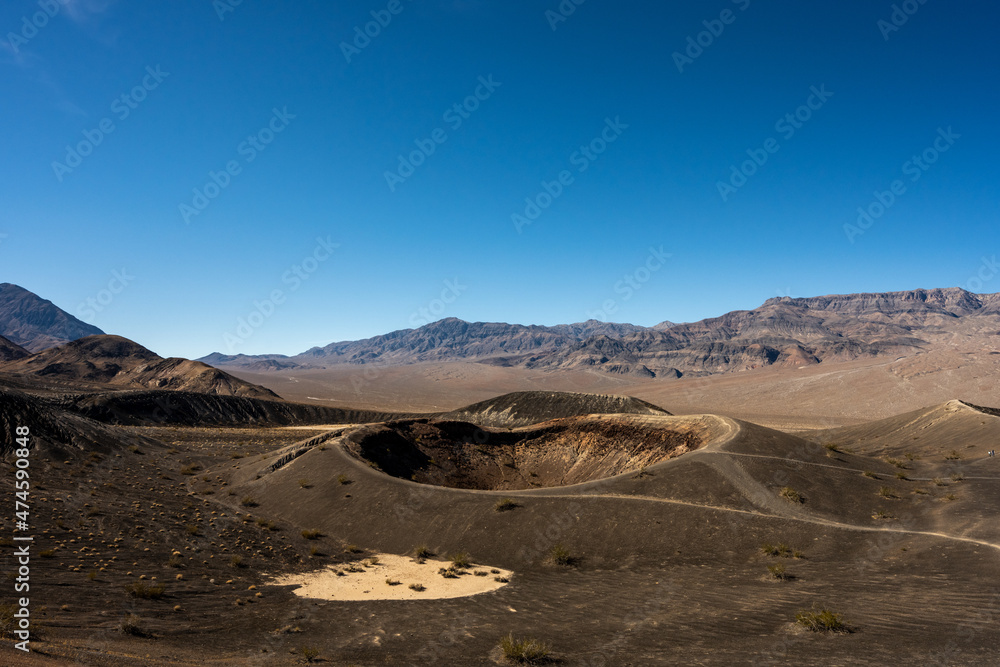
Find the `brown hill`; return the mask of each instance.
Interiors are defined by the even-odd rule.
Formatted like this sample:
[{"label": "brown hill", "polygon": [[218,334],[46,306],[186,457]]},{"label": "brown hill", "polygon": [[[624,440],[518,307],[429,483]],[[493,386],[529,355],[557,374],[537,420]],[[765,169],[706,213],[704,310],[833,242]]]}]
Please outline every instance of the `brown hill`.
[{"label": "brown hill", "polygon": [[32,352],[36,352],[87,336],[104,334],[97,327],[84,323],[52,303],[17,285],[3,282],[0,286],[0,335]]},{"label": "brown hill", "polygon": [[481,425],[510,428],[535,424],[553,419],[595,414],[670,415],[667,411],[644,401],[628,396],[622,396],[546,391],[525,391],[509,393],[436,416],[442,419],[466,421]]},{"label": "brown hill", "polygon": [[0,363],[30,356],[30,353],[22,347],[5,338],[0,335]]},{"label": "brown hill", "polygon": [[163,359],[151,351],[123,337],[102,335],[91,336],[0,365],[0,371],[62,381],[77,381],[106,384],[121,387],[183,390],[212,394],[268,399],[281,399],[278,395],[268,389],[242,381],[224,372],[200,362],[176,358]]}]

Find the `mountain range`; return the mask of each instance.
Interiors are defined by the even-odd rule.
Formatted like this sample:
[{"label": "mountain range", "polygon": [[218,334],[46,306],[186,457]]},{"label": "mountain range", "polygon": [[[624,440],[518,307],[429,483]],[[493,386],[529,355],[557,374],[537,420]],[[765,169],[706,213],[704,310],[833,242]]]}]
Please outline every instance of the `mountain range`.
[{"label": "mountain range", "polygon": [[243,381],[216,369],[250,372],[282,371],[345,365],[406,365],[427,362],[464,361],[496,366],[546,370],[573,369],[639,377],[666,379],[750,370],[768,366],[797,367],[834,361],[918,354],[958,334],[978,336],[989,347],[1000,329],[1000,294],[976,294],[957,288],[793,298],[771,298],[756,309],[735,311],[693,323],[662,322],[651,327],[597,321],[551,326],[472,322],[449,317],[415,329],[405,329],[362,340],[336,342],[295,355],[226,355],[216,352],[198,360],[164,359],[128,339],[106,335],[20,286],[0,284],[0,363],[2,372],[105,383],[136,388],[174,388],[228,395],[276,398],[269,390]]},{"label": "mountain range", "polygon": [[923,351],[951,334],[971,331],[994,336],[1000,328],[1000,294],[976,294],[957,288],[797,298],[783,297],[770,299],[756,309],[730,312],[718,317],[682,324],[663,322],[651,327],[595,321],[547,327],[499,323],[467,322],[450,317],[415,329],[402,330],[358,341],[337,342],[292,356],[211,354],[199,360],[214,366],[255,372],[351,364],[396,365],[460,360],[533,369],[592,369],[610,373],[652,378],[674,378],[748,370],[769,366],[793,367],[866,357],[905,356]]}]

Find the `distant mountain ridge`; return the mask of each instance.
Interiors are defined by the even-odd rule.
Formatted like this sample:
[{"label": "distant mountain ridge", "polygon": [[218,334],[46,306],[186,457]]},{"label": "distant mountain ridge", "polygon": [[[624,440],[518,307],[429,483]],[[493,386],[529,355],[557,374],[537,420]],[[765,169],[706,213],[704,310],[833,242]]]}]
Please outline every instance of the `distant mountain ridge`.
[{"label": "distant mountain ridge", "polygon": [[201,360],[219,366],[247,370],[282,370],[340,364],[402,365],[422,362],[463,360],[495,365],[545,369],[582,369],[653,378],[675,378],[684,375],[704,375],[772,366],[800,366],[827,361],[917,353],[937,337],[953,333],[964,326],[1000,327],[1000,294],[975,294],[955,288],[797,298],[773,297],[756,309],[734,311],[698,322],[682,324],[663,322],[651,327],[595,321],[547,327],[497,323],[467,322],[451,317],[414,329],[401,330],[363,340],[338,342],[290,357],[278,355],[210,355]]},{"label": "distant mountain ridge", "polygon": [[0,335],[12,342],[31,352],[37,352],[88,336],[105,334],[99,328],[85,323],[50,302],[19,286],[9,283],[0,283]]},{"label": "distant mountain ridge", "polygon": [[279,396],[266,388],[243,381],[225,372],[198,361],[176,358],[165,359],[131,340],[119,336],[102,335],[87,337],[31,355],[0,363],[0,373],[27,375],[37,378],[97,383],[126,388],[167,389],[271,400],[281,400]]}]

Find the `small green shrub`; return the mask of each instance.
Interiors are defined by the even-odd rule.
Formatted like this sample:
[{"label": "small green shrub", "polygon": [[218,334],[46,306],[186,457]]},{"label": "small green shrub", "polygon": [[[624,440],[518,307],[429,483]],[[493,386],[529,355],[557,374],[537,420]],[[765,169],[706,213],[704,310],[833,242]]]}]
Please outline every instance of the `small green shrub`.
[{"label": "small green shrub", "polygon": [[469,553],[461,552],[453,555],[451,558],[452,565],[457,569],[462,569],[469,568],[471,564]]},{"label": "small green shrub", "polygon": [[802,503],[803,499],[801,495],[791,487],[785,485],[780,492],[780,496],[790,502],[797,503]]},{"label": "small green shrub", "polygon": [[840,614],[824,609],[817,611],[804,611],[796,613],[796,623],[814,632],[823,632],[846,633],[851,632],[850,628],[843,620]]},{"label": "small green shrub", "polygon": [[550,549],[549,555],[553,563],[563,566],[574,566],[578,564],[579,559],[571,554],[563,545],[557,544]]},{"label": "small green shrub", "polygon": [[498,512],[503,512],[512,510],[521,506],[512,498],[502,498],[495,503],[494,510]]},{"label": "small green shrub", "polygon": [[551,651],[548,645],[534,638],[516,639],[512,633],[501,639],[499,646],[503,656],[507,661],[524,665],[538,665],[549,661]]},{"label": "small green shrub", "polygon": [[165,585],[149,583],[141,580],[124,586],[126,592],[133,597],[143,599],[159,599],[163,597],[165,593]]}]

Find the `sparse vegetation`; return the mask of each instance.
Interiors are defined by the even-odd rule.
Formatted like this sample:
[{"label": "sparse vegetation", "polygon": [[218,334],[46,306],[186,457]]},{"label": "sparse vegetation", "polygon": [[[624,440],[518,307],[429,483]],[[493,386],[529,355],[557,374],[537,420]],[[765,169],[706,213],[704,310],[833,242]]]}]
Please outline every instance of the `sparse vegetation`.
[{"label": "sparse vegetation", "polygon": [[796,623],[805,628],[814,632],[822,632],[845,633],[851,632],[849,626],[845,623],[840,614],[831,611],[826,609],[821,610],[803,611],[796,613]]},{"label": "sparse vegetation", "polygon": [[395,586],[400,585],[401,581],[390,578],[387,578],[385,581],[386,584],[390,586]]},{"label": "sparse vegetation", "polygon": [[415,584],[410,584],[408,588],[416,592],[421,592],[426,590],[426,587],[424,585],[417,583],[413,583]]},{"label": "sparse vegetation", "polygon": [[319,538],[321,536],[321,532],[318,530],[312,530],[306,529],[308,530],[303,530],[301,534],[303,538],[310,540],[314,540]]},{"label": "sparse vegetation", "polygon": [[319,649],[309,646],[300,647],[299,652],[308,663],[313,663],[319,657],[320,653]]},{"label": "sparse vegetation", "polygon": [[958,472],[950,474],[950,479],[954,482],[960,482],[964,481],[965,477],[962,473],[956,473]]},{"label": "sparse vegetation", "polygon": [[452,566],[457,569],[465,569],[470,567],[471,565],[469,554],[464,552],[454,554],[451,558]]},{"label": "sparse vegetation", "polygon": [[141,625],[141,621],[140,617],[132,613],[126,613],[118,625],[118,630],[123,634],[139,637],[146,637],[150,634],[144,630]]},{"label": "sparse vegetation", "polygon": [[952,450],[949,454],[945,456],[945,460],[961,460],[962,458],[961,454],[956,450]]},{"label": "sparse vegetation", "polygon": [[503,656],[508,662],[524,665],[535,665],[544,664],[549,661],[551,651],[548,645],[534,638],[516,639],[512,633],[500,640],[499,647]]},{"label": "sparse vegetation", "polygon": [[154,600],[162,598],[165,593],[165,584],[158,584],[148,583],[144,581],[138,581],[124,586],[125,591],[133,597],[143,599],[150,599]]},{"label": "sparse vegetation", "polygon": [[341,474],[337,476],[337,481],[342,485],[348,485],[352,483],[352,480],[348,478],[345,474]]},{"label": "sparse vegetation", "polygon": [[863,473],[864,476],[872,479],[876,479],[876,480],[880,479],[876,474],[875,472],[869,470],[865,470]]},{"label": "sparse vegetation", "polygon": [[790,502],[797,503],[802,503],[803,499],[801,495],[795,490],[789,486],[784,486],[780,491],[780,496]]},{"label": "sparse vegetation", "polygon": [[804,553],[800,550],[796,550],[784,543],[780,543],[776,545],[769,543],[765,543],[760,546],[761,552],[765,555],[770,556],[800,559],[804,557]]},{"label": "sparse vegetation", "polygon": [[416,547],[414,551],[415,557],[418,563],[423,563],[426,559],[434,556],[434,554],[425,544],[420,546]]},{"label": "sparse vegetation", "polygon": [[908,481],[909,478],[908,478],[904,472],[900,471],[895,474],[896,479],[903,481]]},{"label": "sparse vegetation", "polygon": [[521,506],[512,498],[502,498],[495,503],[494,510],[498,512],[503,512],[512,510]]},{"label": "sparse vegetation", "polygon": [[837,444],[833,443],[825,443],[824,446],[825,449],[832,453],[840,453],[841,451]]},{"label": "sparse vegetation", "polygon": [[259,504],[253,496],[244,496],[241,500],[241,505],[245,507],[257,507]]},{"label": "sparse vegetation", "polygon": [[306,478],[301,478],[298,480],[298,484],[301,488],[306,489],[311,488],[311,486],[310,481]]},{"label": "sparse vegetation", "polygon": [[196,536],[200,534],[200,527],[196,524],[191,523],[186,525],[185,530],[189,535]]},{"label": "sparse vegetation", "polygon": [[898,499],[899,496],[896,493],[891,487],[885,486],[881,486],[878,492],[879,496],[886,499]]},{"label": "sparse vegetation", "polygon": [[180,474],[189,476],[194,475],[197,471],[201,469],[201,466],[196,465],[192,465],[183,466],[180,470]]},{"label": "sparse vegetation", "polygon": [[238,569],[246,567],[241,556],[237,555],[233,555],[230,559],[230,566]]},{"label": "sparse vegetation", "polygon": [[767,569],[772,579],[784,581],[789,579],[789,576],[784,565],[777,563],[779,564],[768,565]]},{"label": "sparse vegetation", "polygon": [[564,566],[574,566],[578,564],[579,559],[571,554],[563,545],[557,544],[551,548],[549,555],[554,564]]},{"label": "sparse vegetation", "polygon": [[904,462],[894,458],[888,457],[884,460],[888,463],[896,467],[901,469],[905,469],[906,465]]}]

